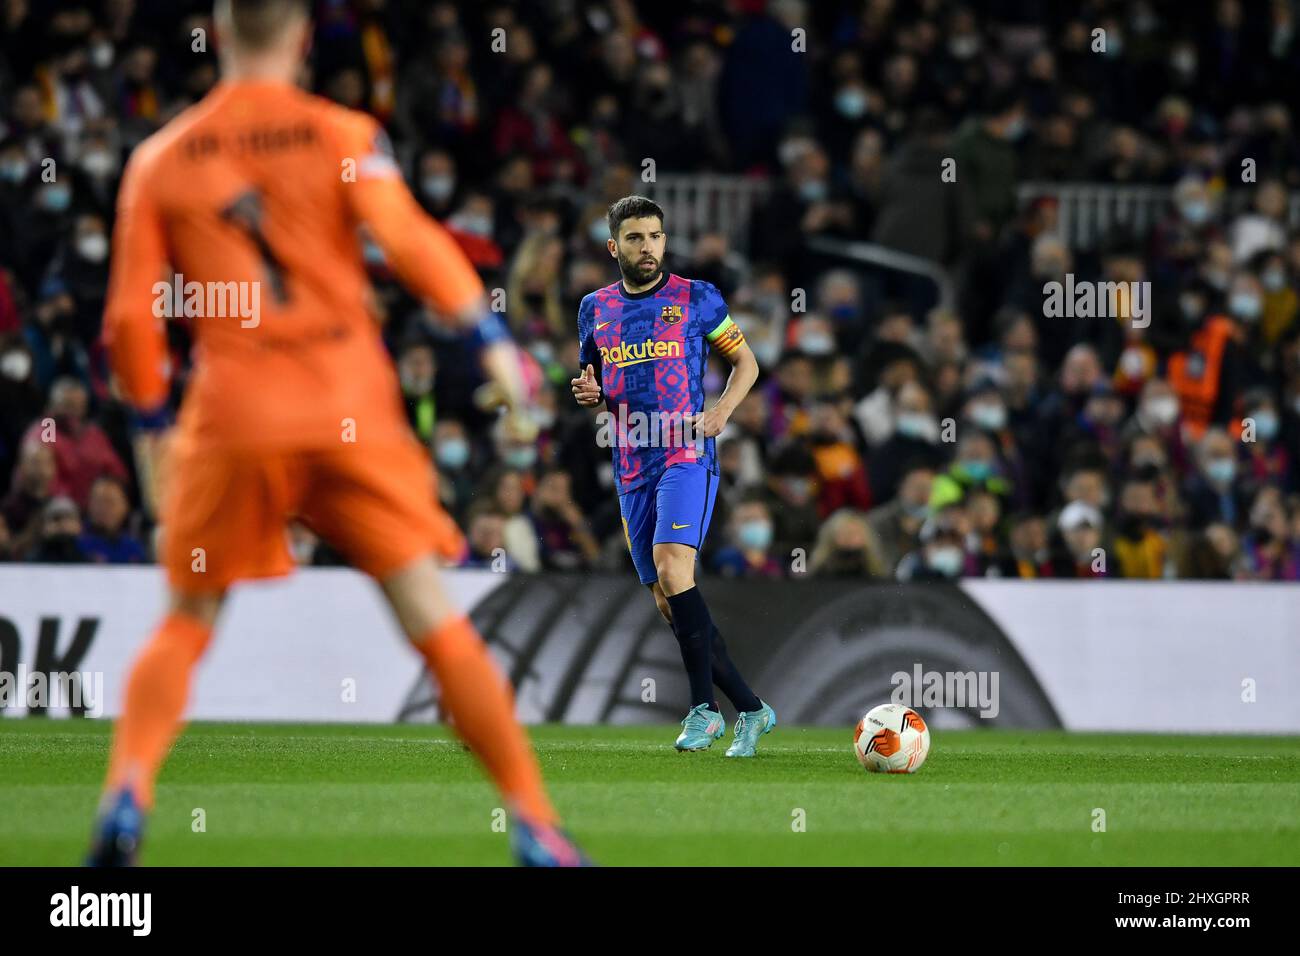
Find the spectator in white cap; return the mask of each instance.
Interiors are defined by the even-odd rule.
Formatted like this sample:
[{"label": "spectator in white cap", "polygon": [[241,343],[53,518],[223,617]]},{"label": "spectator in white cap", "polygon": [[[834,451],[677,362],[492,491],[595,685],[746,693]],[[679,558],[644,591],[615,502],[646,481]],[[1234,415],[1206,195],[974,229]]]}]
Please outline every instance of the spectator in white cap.
[{"label": "spectator in white cap", "polygon": [[1113,574],[1107,563],[1105,550],[1102,546],[1104,522],[1101,512],[1094,506],[1082,500],[1075,500],[1064,506],[1058,518],[1058,526],[1064,551],[1058,561],[1057,577],[1107,577]]}]

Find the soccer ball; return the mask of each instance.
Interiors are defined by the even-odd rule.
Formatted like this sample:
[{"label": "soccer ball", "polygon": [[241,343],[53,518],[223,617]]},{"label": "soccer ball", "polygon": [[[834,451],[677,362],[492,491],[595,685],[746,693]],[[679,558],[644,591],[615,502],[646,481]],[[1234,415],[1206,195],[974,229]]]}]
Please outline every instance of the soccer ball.
[{"label": "soccer ball", "polygon": [[858,760],[867,771],[889,773],[913,773],[926,761],[930,745],[930,735],[924,720],[913,709],[897,704],[884,704],[871,709],[856,725],[854,733],[854,751]]}]

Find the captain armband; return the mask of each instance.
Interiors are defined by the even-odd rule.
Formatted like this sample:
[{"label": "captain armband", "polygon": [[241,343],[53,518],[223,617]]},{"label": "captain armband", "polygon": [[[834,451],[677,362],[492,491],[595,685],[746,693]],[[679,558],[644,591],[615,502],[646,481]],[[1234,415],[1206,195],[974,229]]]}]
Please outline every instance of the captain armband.
[{"label": "captain armband", "polygon": [[739,327],[728,315],[713,331],[707,334],[706,338],[714,349],[723,356],[727,356],[734,352],[745,343],[745,338]]}]

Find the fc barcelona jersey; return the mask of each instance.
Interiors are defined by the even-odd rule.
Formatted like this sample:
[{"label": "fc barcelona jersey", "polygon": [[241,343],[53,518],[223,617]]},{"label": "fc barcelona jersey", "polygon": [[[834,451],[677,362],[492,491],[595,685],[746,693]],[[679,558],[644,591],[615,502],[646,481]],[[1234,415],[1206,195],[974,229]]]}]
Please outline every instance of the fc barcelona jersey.
[{"label": "fc barcelona jersey", "polygon": [[609,415],[600,430],[612,446],[614,471],[621,494],[655,478],[670,466],[684,462],[698,462],[717,474],[715,439],[693,440],[679,425],[683,416],[704,411],[704,375],[710,346],[725,354],[742,341],[718,289],[712,284],[664,273],[654,286],[640,293],[628,293],[620,281],[586,295],[581,303],[578,317],[581,367],[595,366]]}]

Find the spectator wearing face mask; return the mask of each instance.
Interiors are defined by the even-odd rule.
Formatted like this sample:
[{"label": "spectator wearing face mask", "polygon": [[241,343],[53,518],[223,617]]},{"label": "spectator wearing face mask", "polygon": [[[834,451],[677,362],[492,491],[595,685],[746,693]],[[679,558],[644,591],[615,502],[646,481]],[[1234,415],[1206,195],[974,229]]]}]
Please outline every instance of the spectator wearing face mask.
[{"label": "spectator wearing face mask", "polygon": [[37,314],[42,326],[43,336],[57,353],[63,349],[55,344],[61,339],[70,339],[83,351],[88,350],[97,338],[104,306],[108,275],[109,240],[104,220],[97,214],[87,213],[76,216],[72,242],[59,251],[41,286]]},{"label": "spectator wearing face mask", "polygon": [[462,519],[473,495],[475,486],[471,467],[472,449],[464,425],[456,419],[440,418],[434,427],[432,446],[433,458],[439,474],[439,495],[444,508],[458,519]]},{"label": "spectator wearing face mask", "polygon": [[1130,444],[1141,436],[1149,436],[1157,440],[1168,452],[1170,465],[1176,474],[1185,474],[1191,464],[1189,453],[1183,439],[1180,426],[1181,410],[1179,398],[1169,383],[1165,379],[1153,378],[1146,382],[1139,396],[1136,408],[1121,431],[1121,439]]},{"label": "spectator wearing face mask", "polygon": [[1152,264],[1153,279],[1165,283],[1180,282],[1191,276],[1206,246],[1211,242],[1222,240],[1222,231],[1215,218],[1216,210],[1215,200],[1205,180],[1195,174],[1189,174],[1178,181],[1174,189],[1172,210],[1154,229],[1149,246],[1149,258]]},{"label": "spectator wearing face mask", "polygon": [[419,159],[417,169],[418,200],[429,215],[441,221],[447,219],[455,208],[458,201],[456,166],[453,156],[445,150],[435,148],[424,152]]},{"label": "spectator wearing face mask", "polygon": [[961,414],[963,423],[977,429],[988,437],[995,449],[995,458],[1013,490],[1013,503],[1024,506],[1028,496],[1029,474],[1016,434],[1009,425],[1008,407],[998,386],[990,379],[980,379],[967,391]]},{"label": "spectator wearing face mask", "polygon": [[504,262],[504,251],[494,238],[494,206],[491,198],[484,193],[468,192],[464,200],[446,220],[444,224],[474,265],[481,269],[499,269]]},{"label": "spectator wearing face mask", "polygon": [[31,214],[29,207],[29,182],[33,167],[19,139],[12,136],[0,141],[0,260],[13,269],[16,276],[28,274],[27,264],[29,260],[29,239],[23,227]]},{"label": "spectator wearing face mask", "polygon": [[724,576],[769,579],[777,579],[784,576],[784,562],[789,556],[775,554],[773,550],[774,526],[768,507],[762,495],[750,493],[735,506],[728,524],[728,545],[717,552],[712,563],[714,571]]},{"label": "spectator wearing face mask", "polygon": [[77,165],[78,192],[84,198],[86,205],[92,206],[97,212],[108,214],[114,209],[119,180],[120,164],[117,152],[108,134],[97,131],[84,137]]},{"label": "spectator wearing face mask", "polygon": [[750,250],[756,259],[793,264],[792,271],[797,275],[801,274],[805,256],[803,251],[805,240],[824,235],[850,235],[854,227],[852,204],[838,192],[832,181],[830,159],[820,145],[810,138],[797,136],[781,144],[786,156],[786,175],[757,212],[751,223]]},{"label": "spectator wearing face mask", "polygon": [[935,514],[925,522],[920,533],[920,547],[903,557],[896,571],[898,581],[955,581],[973,571],[973,561],[966,548],[969,526],[964,510],[960,503],[954,502],[935,509]]},{"label": "spectator wearing face mask", "polygon": [[434,390],[437,367],[435,354],[431,343],[421,335],[409,340],[401,349],[397,362],[397,371],[409,422],[413,430],[423,443],[430,442],[435,427],[436,409]]},{"label": "spectator wearing face mask", "polygon": [[[869,448],[878,448],[894,434],[898,395],[905,384],[921,381],[921,358],[910,346],[894,341],[885,340],[872,343],[863,349],[859,357],[860,387],[871,390],[853,407],[853,417]],[[905,322],[910,326],[910,316],[904,316],[899,325]]]},{"label": "spectator wearing face mask", "polygon": [[[44,404],[44,396],[34,374],[34,364],[31,352],[20,335],[0,335],[0,476],[9,474],[16,462],[21,436],[29,424],[40,412]],[[0,273],[0,284],[4,276]]]},{"label": "spectator wearing face mask", "polygon": [[36,563],[85,563],[87,559],[78,542],[82,529],[81,518],[75,502],[64,496],[57,496],[49,500],[42,510],[37,524],[38,530],[33,548],[27,556],[27,560]]},{"label": "spectator wearing face mask", "polygon": [[960,489],[961,494],[965,496],[977,490],[989,492],[1005,502],[1011,500],[1014,489],[1010,481],[1006,478],[993,441],[985,432],[971,428],[962,434],[957,444],[953,463],[945,475]]},{"label": "spectator wearing face mask", "polygon": [[802,354],[817,362],[834,355],[837,347],[833,326],[829,319],[817,314],[810,313],[790,324],[787,331],[787,345]]},{"label": "spectator wearing face mask", "polygon": [[1288,492],[1296,489],[1296,479],[1288,450],[1280,440],[1281,422],[1275,399],[1269,389],[1257,388],[1244,393],[1241,400],[1242,416],[1238,424],[1244,453],[1240,461],[1242,490],[1249,495],[1266,486],[1275,486]]},{"label": "spectator wearing face mask", "polygon": [[17,261],[20,279],[25,287],[34,294],[38,291],[45,272],[64,244],[70,232],[75,198],[72,177],[66,176],[47,182],[40,179],[31,180],[33,190],[23,204],[28,207],[23,219],[22,234],[26,255]]},{"label": "spectator wearing face mask", "polygon": [[129,497],[125,483],[119,479],[109,476],[101,476],[92,485],[86,515],[86,525],[78,540],[79,547],[90,561],[100,563],[143,563],[148,559],[144,546],[126,531],[126,524],[131,512]]},{"label": "spectator wearing face mask", "polygon": [[892,499],[869,512],[867,520],[878,547],[882,565],[889,569],[896,568],[903,555],[915,549],[919,543],[919,531],[929,513],[929,505],[935,474],[934,469],[924,462],[913,459],[902,467],[898,492]]},{"label": "spectator wearing face mask", "polygon": [[1214,428],[1207,431],[1196,448],[1196,472],[1187,482],[1185,497],[1188,505],[1190,523],[1199,529],[1213,522],[1223,522],[1232,527],[1239,527],[1244,523],[1247,513],[1246,501],[1236,482],[1239,471],[1237,445],[1224,429]]},{"label": "spectator wearing face mask", "polygon": [[1259,326],[1262,341],[1269,350],[1275,349],[1279,344],[1295,327],[1297,312],[1300,308],[1300,301],[1289,277],[1286,257],[1279,253],[1265,252],[1256,257],[1254,271],[1259,275],[1263,298],[1263,308]]},{"label": "spectator wearing face mask", "polygon": [[1227,303],[1227,313],[1239,323],[1237,339],[1252,358],[1269,358],[1262,354],[1268,344],[1264,341],[1261,327],[1265,309],[1265,292],[1259,278],[1252,271],[1242,270],[1236,274],[1230,287]]},{"label": "spectator wearing face mask", "polygon": [[892,498],[896,492],[899,479],[899,469],[904,461],[918,461],[937,469],[944,458],[939,422],[933,410],[933,400],[929,392],[918,383],[909,382],[900,388],[897,396],[892,436],[871,454],[869,464],[871,489],[877,500],[886,501]]}]

